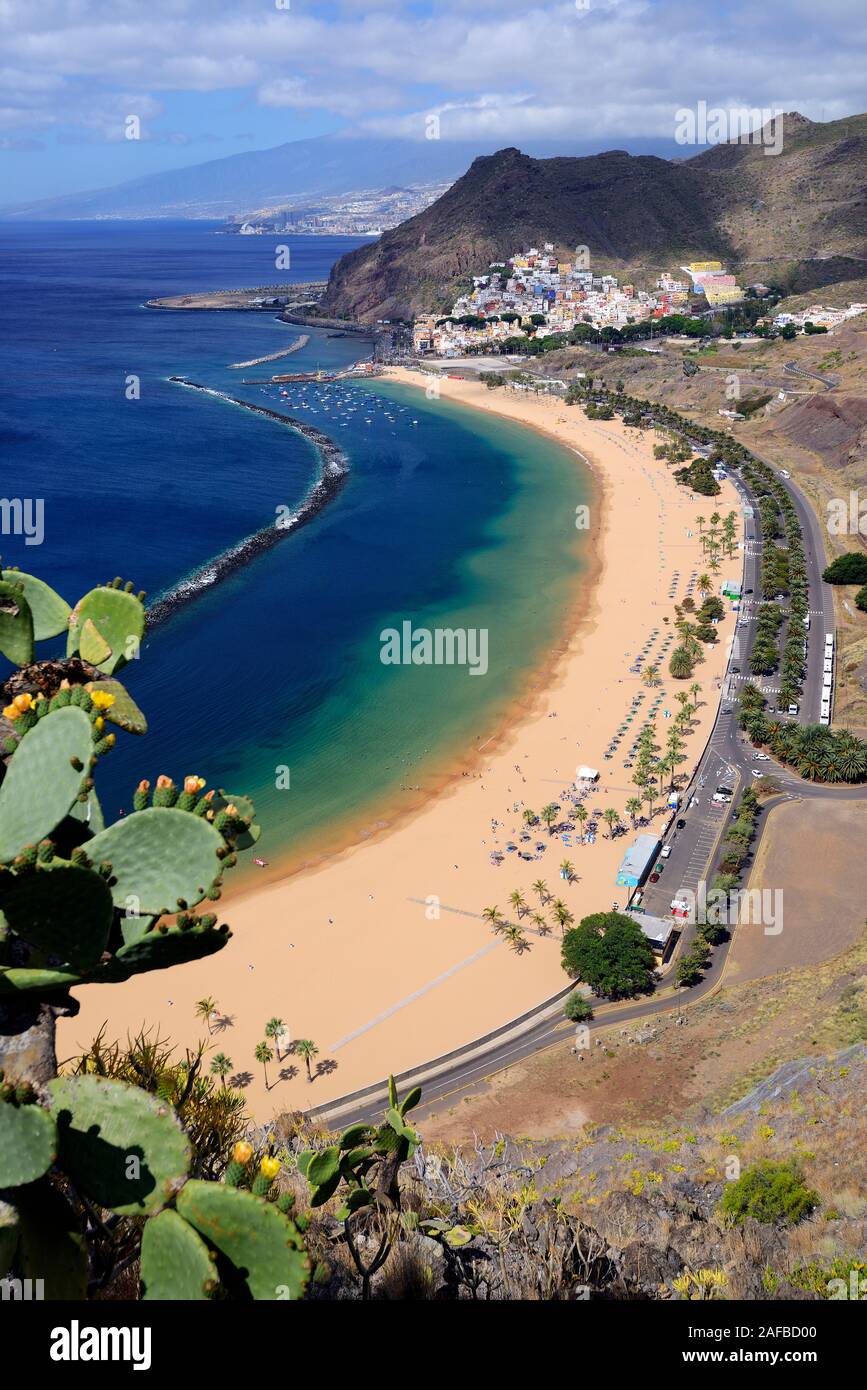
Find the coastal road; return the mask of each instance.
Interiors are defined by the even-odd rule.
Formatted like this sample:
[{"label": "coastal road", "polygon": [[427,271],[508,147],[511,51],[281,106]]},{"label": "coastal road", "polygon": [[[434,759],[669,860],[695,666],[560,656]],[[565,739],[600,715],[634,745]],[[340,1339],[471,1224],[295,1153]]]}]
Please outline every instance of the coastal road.
[{"label": "coastal road", "polygon": [[[760,601],[761,540],[757,500],[741,477],[729,474],[741,494],[744,517],[743,588],[743,625],[737,626],[722,686],[720,705],[708,743],[663,840],[673,847],[657,884],[646,886],[642,906],[650,915],[668,917],[672,900],[685,890],[696,893],[702,880],[708,883],[723,835],[736,812],[737,794],[729,804],[712,802],[717,786],[727,784],[739,793],[745,785],[765,783],[776,792],[772,805],[783,799],[863,799],[867,794],[862,786],[830,788],[806,782],[774,760],[760,762],[736,718],[738,686],[749,677],[749,660],[756,632],[751,611]],[[416,1113],[421,1119],[439,1106],[485,1091],[494,1075],[527,1057],[568,1039],[575,1026],[563,1017],[560,1001],[564,992],[535,1011],[520,1028],[518,1020],[444,1058],[396,1078],[402,1094],[415,1084],[423,1086],[423,1102]],[[773,469],[791,497],[801,523],[810,590],[811,625],[808,643],[808,665],[799,720],[818,719],[825,630],[833,631],[833,606],[829,588],[821,579],[825,553],[819,519],[790,479],[782,478],[778,465],[756,453],[756,457]],[[693,987],[671,995],[600,1007],[589,1031],[630,1024],[696,1003],[716,988],[723,978],[731,946],[731,937],[716,947],[702,979]],[[379,1121],[388,1102],[384,1081],[307,1113],[337,1127],[360,1121]],[[753,853],[758,847],[770,807],[764,803],[757,822]],[[686,926],[680,949],[689,949],[697,928]],[[763,683],[773,701],[773,677]],[[687,821],[682,830],[675,829],[678,818]],[[762,779],[753,778],[753,768],[763,773]]]}]

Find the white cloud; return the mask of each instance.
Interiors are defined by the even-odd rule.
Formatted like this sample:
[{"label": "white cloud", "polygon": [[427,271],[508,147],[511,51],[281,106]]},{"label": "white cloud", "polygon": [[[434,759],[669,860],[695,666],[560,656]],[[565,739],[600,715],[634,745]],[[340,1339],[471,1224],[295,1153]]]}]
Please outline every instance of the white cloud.
[{"label": "white cloud", "polygon": [[161,93],[240,91],[268,109],[324,110],[364,131],[424,138],[424,116],[439,109],[445,138],[598,138],[605,143],[630,135],[672,136],[676,109],[704,100],[710,105],[796,108],[817,119],[867,108],[867,9],[861,0],[773,0],[761,7],[747,0],[703,8],[691,0],[590,0],[586,10],[567,0],[441,0],[418,15],[401,0],[339,0],[327,7],[297,0],[284,12],[266,0],[6,0],[0,0],[0,46],[7,64],[0,128],[34,134],[59,126],[111,141],[122,91],[137,91],[155,104],[150,120],[158,122]]}]

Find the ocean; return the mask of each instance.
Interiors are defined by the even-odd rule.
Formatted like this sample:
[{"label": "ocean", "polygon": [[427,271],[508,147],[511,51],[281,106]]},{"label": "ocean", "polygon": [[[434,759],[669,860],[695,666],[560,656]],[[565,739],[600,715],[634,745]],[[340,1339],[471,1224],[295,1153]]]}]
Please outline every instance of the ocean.
[{"label": "ocean", "polygon": [[[574,509],[589,499],[589,478],[572,454],[541,434],[381,381],[280,388],[242,385],[243,378],[345,366],[370,351],[368,342],[311,329],[308,346],[283,361],[237,372],[227,365],[279,350],[301,331],[266,314],[145,310],[145,300],[170,293],[324,278],[337,257],[366,239],[217,236],[217,223],[0,223],[5,383],[0,414],[3,496],[45,499],[45,538],[37,548],[17,536],[0,536],[3,561],[40,574],[73,603],[87,588],[120,574],[156,599],[247,536],[299,507],[320,472],[317,451],[286,426],[168,382],[176,374],[302,420],[331,436],[345,455],[350,472],[341,492],[311,522],[155,627],[122,677],[146,713],[151,729],[144,740],[124,736],[100,766],[98,787],[107,819],[128,808],[139,779],[200,773],[213,785],[254,796],[263,830],[259,853],[271,862],[297,863],[369,830],[440,783],[450,767],[495,731],[560,632],[584,559]],[[383,664],[382,632],[424,629],[485,632],[487,672],[473,676],[466,665]],[[274,271],[276,244],[290,246],[291,271]]]}]

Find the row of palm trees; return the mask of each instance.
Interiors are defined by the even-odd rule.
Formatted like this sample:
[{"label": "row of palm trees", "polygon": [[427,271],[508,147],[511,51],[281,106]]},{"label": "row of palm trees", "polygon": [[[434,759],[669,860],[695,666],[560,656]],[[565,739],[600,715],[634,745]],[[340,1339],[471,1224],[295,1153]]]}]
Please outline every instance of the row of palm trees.
[{"label": "row of palm trees", "polygon": [[[266,1089],[270,1089],[267,1067],[275,1058],[279,1063],[291,1053],[304,1059],[309,1083],[313,1081],[312,1061],[319,1055],[319,1049],[311,1039],[298,1039],[292,1044],[289,1039],[289,1031],[283,1019],[275,1016],[266,1022],[264,1029],[264,1040],[254,1048],[254,1059],[263,1066]],[[222,1018],[214,997],[206,996],[195,1003],[195,1015],[206,1022],[210,1034]],[[218,1051],[211,1060],[210,1073],[220,1079],[222,1088],[226,1089],[226,1078],[235,1070],[233,1060],[222,1051]]]},{"label": "row of palm trees", "polygon": [[[520,923],[525,917],[543,937],[551,932],[552,924],[540,909],[547,908],[563,934],[574,921],[574,916],[565,902],[559,898],[554,898],[544,880],[538,878],[531,887],[539,902],[539,907],[534,909],[519,889],[513,890],[508,897],[519,922],[510,922],[496,905],[485,907],[482,912],[483,919],[489,922],[494,932],[502,936],[519,955],[530,946]],[[564,878],[570,883],[575,881],[574,865],[566,858],[561,864],[560,871]]]}]

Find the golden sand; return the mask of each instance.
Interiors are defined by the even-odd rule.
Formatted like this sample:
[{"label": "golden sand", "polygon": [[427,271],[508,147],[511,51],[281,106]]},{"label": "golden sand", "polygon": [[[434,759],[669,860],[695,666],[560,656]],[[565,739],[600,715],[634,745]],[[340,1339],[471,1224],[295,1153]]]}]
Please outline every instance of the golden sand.
[{"label": "golden sand", "polygon": [[[716,499],[691,497],[652,454],[654,434],[625,429],[619,421],[597,422],[555,400],[445,378],[441,396],[545,431],[586,458],[598,483],[590,533],[597,558],[597,579],[584,583],[585,601],[541,690],[517,706],[510,727],[487,743],[472,775],[457,775],[435,799],[379,836],[336,854],[315,868],[247,890],[224,905],[234,936],[222,953],[208,959],[106,988],[82,988],[80,1015],[61,1024],[58,1054],[62,1059],[88,1043],[104,1021],[111,1040],[148,1024],[184,1047],[208,1032],[194,1014],[196,1000],[208,994],[217,1000],[221,1021],[207,1041],[232,1059],[255,1117],[262,1121],[283,1110],[308,1108],[449,1052],[520,1015],[563,988],[558,927],[543,937],[527,915],[522,920],[530,948],[519,955],[480,918],[483,907],[495,904],[514,921],[508,895],[517,888],[536,912],[540,906],[531,885],[541,877],[577,918],[625,900],[613,881],[630,837],[583,844],[575,834],[569,848],[537,826],[529,843],[550,842],[540,861],[526,862],[509,852],[500,868],[491,865],[492,817],[500,821],[495,844],[520,843],[521,811],[558,801],[581,763],[602,769],[601,784],[588,805],[615,808],[628,824],[625,802],[635,794],[624,739],[611,762],[602,755],[638,691],[646,691],[642,714],[655,696],[627,669],[654,629],[659,631],[653,658],[692,576],[706,571],[695,519],[739,507],[730,482]],[[695,672],[703,693],[681,772],[690,772],[706,741],[719,701],[719,680],[734,619],[728,613],[719,630],[721,640]],[[272,1015],[285,1020],[289,1041],[307,1037],[317,1042],[321,1072],[309,1085],[302,1062],[288,1054],[270,1064],[268,1090],[253,1054]],[[668,676],[667,661],[661,666],[663,707],[676,713],[675,691],[689,686]],[[393,369],[391,379],[421,387],[425,377]],[[562,882],[558,868],[564,856],[575,865],[576,881]],[[664,745],[667,721],[660,717],[658,742]],[[669,597],[673,572],[680,572],[674,599]]]}]

